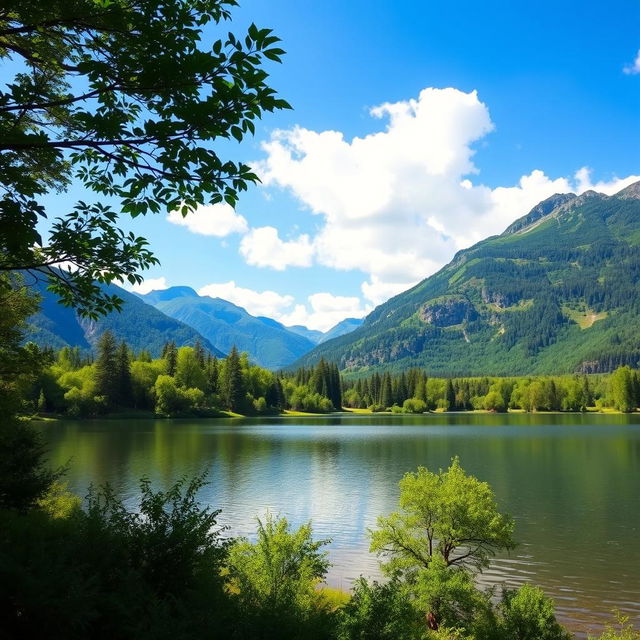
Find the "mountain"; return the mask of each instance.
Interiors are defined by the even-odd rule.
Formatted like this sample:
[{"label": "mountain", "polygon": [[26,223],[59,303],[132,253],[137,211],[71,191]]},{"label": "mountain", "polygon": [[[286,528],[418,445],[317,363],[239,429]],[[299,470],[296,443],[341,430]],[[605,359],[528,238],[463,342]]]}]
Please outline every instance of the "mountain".
[{"label": "mountain", "polygon": [[24,339],[45,346],[50,346],[57,349],[66,346],[78,346],[83,349],[90,350],[94,348],[100,336],[107,330],[111,330],[118,340],[124,340],[135,352],[145,348],[155,357],[160,355],[164,342],[175,341],[178,346],[192,346],[199,339],[204,347],[219,357],[224,357],[223,353],[216,349],[210,342],[191,327],[164,314],[138,297],[115,285],[103,287],[111,294],[116,294],[125,301],[121,313],[113,312],[96,321],[88,320],[78,317],[73,309],[63,306],[57,302],[57,297],[46,290],[46,284],[38,283],[34,288],[41,297],[41,311],[29,319],[29,325]]},{"label": "mountain", "polygon": [[295,325],[286,327],[290,331],[306,338],[314,344],[319,344],[323,339],[325,335],[322,331],[310,329],[301,325]]},{"label": "mountain", "polygon": [[301,325],[296,325],[287,327],[288,330],[305,337],[315,344],[320,344],[329,340],[346,334],[354,330],[362,324],[363,320],[355,318],[346,318],[325,332],[309,329]]},{"label": "mountain", "polygon": [[622,364],[640,364],[640,182],[610,196],[590,191],[579,195],[559,193],[544,201],[507,228],[503,234],[489,238],[468,249],[458,252],[450,263],[435,274],[376,308],[355,331],[319,345],[295,364],[309,366],[323,357],[352,372],[376,369],[400,370],[419,365],[434,375],[510,375],[608,371]]},{"label": "mountain", "polygon": [[173,287],[160,291],[154,291],[140,297],[144,301],[154,305],[159,311],[192,327],[208,339],[211,343],[227,354],[235,344],[240,351],[246,351],[256,364],[271,369],[278,369],[288,365],[313,348],[314,343],[303,335],[299,335],[273,319],[262,317],[254,317],[241,307],[222,299],[199,296],[194,290],[187,287]]},{"label": "mountain", "polygon": [[363,319],[351,318],[347,318],[337,324],[325,333],[323,335],[319,341],[320,344],[332,339],[345,335],[353,331],[363,324]]}]

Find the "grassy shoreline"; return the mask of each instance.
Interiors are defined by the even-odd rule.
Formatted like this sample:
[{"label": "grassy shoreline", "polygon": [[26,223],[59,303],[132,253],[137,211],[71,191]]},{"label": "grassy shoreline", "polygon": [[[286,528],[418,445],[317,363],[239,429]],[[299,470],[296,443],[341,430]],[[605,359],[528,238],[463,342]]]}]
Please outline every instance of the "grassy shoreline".
[{"label": "grassy shoreline", "polygon": [[446,411],[438,409],[421,413],[406,413],[390,411],[372,411],[368,409],[347,409],[326,413],[314,413],[291,410],[286,410],[281,413],[254,415],[241,414],[230,411],[217,411],[213,410],[199,413],[170,416],[159,415],[149,411],[131,411],[115,412],[98,416],[81,417],[58,414],[37,414],[29,417],[30,420],[41,422],[54,422],[80,420],[84,421],[89,420],[203,420],[236,418],[241,419],[268,418],[316,418],[342,416],[400,416],[453,415],[527,415],[637,415],[640,411],[626,412],[608,408],[601,409],[590,407],[585,411],[542,411],[530,412],[520,409],[510,409],[504,412],[498,412],[482,409],[462,411]]}]

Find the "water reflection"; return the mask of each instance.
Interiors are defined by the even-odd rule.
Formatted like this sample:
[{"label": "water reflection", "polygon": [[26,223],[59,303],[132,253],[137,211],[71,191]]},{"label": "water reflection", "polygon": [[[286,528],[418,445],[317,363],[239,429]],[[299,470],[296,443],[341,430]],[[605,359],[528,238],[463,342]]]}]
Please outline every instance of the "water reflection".
[{"label": "water reflection", "polygon": [[640,622],[640,549],[639,544],[640,430],[635,416],[514,415],[375,416],[358,416],[300,419],[189,421],[100,421],[60,423],[44,426],[55,464],[72,461],[68,478],[73,489],[84,494],[90,483],[111,482],[132,505],[138,496],[138,479],[146,474],[155,486],[166,487],[178,477],[208,471],[211,483],[203,489],[200,498],[222,511],[222,521],[233,535],[251,535],[255,528],[254,517],[268,510],[286,515],[296,525],[311,519],[317,537],[332,537],[330,583],[346,588],[358,574],[376,575],[377,561],[368,554],[367,529],[375,526],[377,516],[395,509],[401,474],[422,464],[430,468],[446,467],[453,455],[459,455],[466,470],[491,483],[503,509],[515,515],[520,546],[508,556],[498,558],[483,578],[484,582],[518,584],[529,580],[540,584],[557,599],[561,614],[577,630],[619,607]]}]

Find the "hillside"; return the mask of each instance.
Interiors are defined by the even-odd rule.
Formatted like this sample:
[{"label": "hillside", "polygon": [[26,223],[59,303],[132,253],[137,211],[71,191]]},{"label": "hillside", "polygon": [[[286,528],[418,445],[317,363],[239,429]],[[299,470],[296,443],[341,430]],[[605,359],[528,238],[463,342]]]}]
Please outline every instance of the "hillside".
[{"label": "hillside", "polygon": [[140,297],[146,302],[153,305],[160,311],[192,327],[204,336],[217,348],[227,354],[234,344],[241,351],[246,351],[256,364],[271,369],[279,369],[291,363],[313,348],[314,343],[306,337],[291,331],[278,322],[269,318],[252,316],[246,310],[225,300],[198,295],[194,290],[188,287],[172,287],[165,290],[151,292]]},{"label": "hillside", "polygon": [[145,348],[155,357],[159,356],[165,343],[174,340],[178,346],[191,346],[199,339],[205,348],[220,357],[224,355],[194,329],[181,322],[167,316],[150,305],[146,304],[136,296],[115,285],[108,285],[109,293],[116,294],[125,301],[122,311],[111,313],[96,322],[79,318],[73,309],[58,304],[57,297],[47,291],[44,283],[39,283],[35,288],[41,297],[41,311],[29,319],[29,326],[24,339],[43,346],[50,346],[57,349],[66,346],[78,346],[82,349],[92,350],[99,338],[107,330],[111,330],[119,340],[124,340],[135,352]]},{"label": "hillside", "polygon": [[376,369],[399,370],[419,366],[436,375],[517,375],[572,372],[603,372],[622,364],[637,366],[640,362],[640,182],[611,197],[590,191],[581,195],[557,194],[539,204],[501,234],[460,252],[442,270],[376,308],[355,331],[320,345],[295,364],[308,366],[323,357],[339,363],[340,368],[354,373]]}]

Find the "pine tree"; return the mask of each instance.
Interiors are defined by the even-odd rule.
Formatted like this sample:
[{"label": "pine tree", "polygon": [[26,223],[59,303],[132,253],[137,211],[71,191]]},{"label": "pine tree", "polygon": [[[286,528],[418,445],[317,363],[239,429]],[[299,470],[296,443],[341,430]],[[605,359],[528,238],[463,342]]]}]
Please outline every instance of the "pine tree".
[{"label": "pine tree", "polygon": [[106,397],[107,406],[112,407],[117,403],[119,390],[118,361],[118,347],[114,336],[112,332],[108,330],[102,334],[97,344],[98,355],[95,365],[96,389],[96,395]]},{"label": "pine tree", "polygon": [[197,339],[194,345],[195,356],[198,363],[201,368],[205,371],[205,355],[206,357],[205,351],[200,339]]},{"label": "pine tree", "polygon": [[116,356],[117,393],[114,401],[118,406],[128,407],[132,405],[132,383],[130,365],[130,358],[129,349],[124,341],[120,344]]},{"label": "pine tree", "polygon": [[331,384],[331,394],[330,398],[335,409],[340,410],[342,407],[342,384],[338,368],[336,364],[332,363],[330,370]]},{"label": "pine tree", "polygon": [[212,357],[209,353],[206,370],[207,384],[207,391],[212,394],[217,394],[219,391],[219,372],[218,361],[216,357]]},{"label": "pine tree", "polygon": [[400,406],[402,406],[405,400],[409,398],[408,384],[406,375],[403,370],[398,381],[398,386],[396,399],[396,403]]},{"label": "pine tree", "polygon": [[380,404],[385,408],[392,406],[393,402],[393,394],[390,374],[387,371],[384,375],[382,380],[380,400]]},{"label": "pine tree", "polygon": [[167,375],[171,376],[175,376],[177,364],[178,351],[175,342],[171,341],[166,344],[165,347],[163,357],[166,361],[167,365]]},{"label": "pine tree", "polygon": [[456,410],[456,396],[454,387],[451,379],[447,379],[445,395],[448,410]]},{"label": "pine tree", "polygon": [[244,385],[239,354],[235,344],[225,361],[224,374],[221,384],[221,390],[224,407],[232,411],[238,411],[243,408],[245,396]]}]

